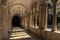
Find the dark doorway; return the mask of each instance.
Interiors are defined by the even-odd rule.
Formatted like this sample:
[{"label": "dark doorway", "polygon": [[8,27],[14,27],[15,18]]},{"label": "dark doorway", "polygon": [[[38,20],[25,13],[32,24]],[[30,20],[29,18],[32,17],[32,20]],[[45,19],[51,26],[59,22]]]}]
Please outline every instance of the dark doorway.
[{"label": "dark doorway", "polygon": [[12,26],[15,27],[21,27],[21,17],[17,15],[15,15],[12,19]]}]

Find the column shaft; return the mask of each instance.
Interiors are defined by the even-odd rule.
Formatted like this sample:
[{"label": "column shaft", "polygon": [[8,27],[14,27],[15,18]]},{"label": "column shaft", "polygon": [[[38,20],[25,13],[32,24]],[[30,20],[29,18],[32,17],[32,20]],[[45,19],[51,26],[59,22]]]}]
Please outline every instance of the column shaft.
[{"label": "column shaft", "polygon": [[57,29],[57,22],[56,11],[56,4],[54,2],[53,7],[53,27],[52,31],[56,31]]},{"label": "column shaft", "polygon": [[36,13],[35,22],[35,26],[37,26],[37,15]]}]

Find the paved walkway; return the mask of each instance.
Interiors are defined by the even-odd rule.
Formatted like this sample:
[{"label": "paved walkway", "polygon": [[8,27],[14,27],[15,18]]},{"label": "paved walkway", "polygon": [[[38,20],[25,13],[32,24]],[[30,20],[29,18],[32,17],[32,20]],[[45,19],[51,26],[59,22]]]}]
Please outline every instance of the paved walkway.
[{"label": "paved walkway", "polygon": [[37,38],[33,35],[31,33],[27,33],[25,30],[18,27],[14,27],[10,36],[10,40],[41,40]]}]

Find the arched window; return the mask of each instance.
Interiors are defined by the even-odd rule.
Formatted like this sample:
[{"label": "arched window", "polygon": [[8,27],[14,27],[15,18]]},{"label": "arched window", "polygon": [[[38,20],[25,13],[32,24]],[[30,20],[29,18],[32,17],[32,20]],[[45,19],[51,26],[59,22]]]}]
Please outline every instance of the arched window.
[{"label": "arched window", "polygon": [[6,0],[0,0],[2,1],[2,5],[6,6]]},{"label": "arched window", "polygon": [[52,7],[53,9],[52,3],[47,3],[47,17],[48,15],[47,20],[47,28],[50,28],[51,29],[53,25],[53,11]]}]

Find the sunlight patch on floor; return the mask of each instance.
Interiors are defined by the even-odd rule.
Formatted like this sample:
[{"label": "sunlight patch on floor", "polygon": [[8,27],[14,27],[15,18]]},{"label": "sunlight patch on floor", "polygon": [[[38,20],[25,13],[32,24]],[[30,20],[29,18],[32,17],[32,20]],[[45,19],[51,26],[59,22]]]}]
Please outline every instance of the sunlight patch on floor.
[{"label": "sunlight patch on floor", "polygon": [[10,39],[19,39],[26,38],[30,38],[32,37],[25,32],[24,33],[24,29],[21,29],[17,27],[18,28],[13,28],[12,32],[10,36]]},{"label": "sunlight patch on floor", "polygon": [[25,30],[18,27],[14,27],[12,30],[10,37],[10,40],[39,40],[37,38],[33,37],[32,38],[33,34],[32,36],[27,33],[26,32]]}]

